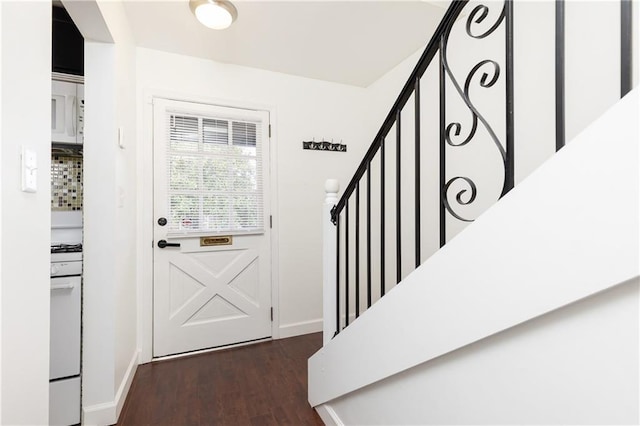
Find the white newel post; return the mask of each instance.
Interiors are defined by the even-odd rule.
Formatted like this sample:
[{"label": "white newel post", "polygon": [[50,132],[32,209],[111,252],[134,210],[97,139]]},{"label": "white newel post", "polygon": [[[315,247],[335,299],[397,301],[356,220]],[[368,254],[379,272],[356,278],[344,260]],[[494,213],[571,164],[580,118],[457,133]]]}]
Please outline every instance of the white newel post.
[{"label": "white newel post", "polygon": [[323,344],[327,344],[333,336],[336,330],[336,258],[336,252],[337,230],[335,225],[331,221],[330,211],[338,202],[339,183],[337,179],[328,179],[325,183],[325,200],[323,208]]}]

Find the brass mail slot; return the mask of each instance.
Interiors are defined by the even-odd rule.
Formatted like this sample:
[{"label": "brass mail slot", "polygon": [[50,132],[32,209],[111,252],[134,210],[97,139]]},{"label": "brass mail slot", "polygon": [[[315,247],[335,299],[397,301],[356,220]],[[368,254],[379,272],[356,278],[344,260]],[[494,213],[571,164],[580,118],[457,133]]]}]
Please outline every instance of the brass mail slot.
[{"label": "brass mail slot", "polygon": [[200,246],[213,246],[228,245],[232,245],[232,236],[217,236],[213,237],[200,237]]}]

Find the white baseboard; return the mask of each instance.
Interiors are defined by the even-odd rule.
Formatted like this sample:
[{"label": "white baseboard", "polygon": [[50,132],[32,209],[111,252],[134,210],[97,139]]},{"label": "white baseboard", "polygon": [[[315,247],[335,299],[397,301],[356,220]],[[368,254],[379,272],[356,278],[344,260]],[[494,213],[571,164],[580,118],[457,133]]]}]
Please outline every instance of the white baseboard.
[{"label": "white baseboard", "polygon": [[136,350],[133,355],[129,365],[121,382],[116,393],[113,401],[83,407],[83,416],[82,425],[94,425],[99,426],[116,424],[130,388],[131,384],[139,363],[140,351]]},{"label": "white baseboard", "polygon": [[134,353],[121,383],[115,396],[116,410],[116,422],[119,417],[123,406],[125,402],[138,366],[141,351],[137,349]]},{"label": "white baseboard", "polygon": [[279,338],[285,338],[318,332],[321,332],[323,329],[323,319],[316,319],[312,320],[289,324],[285,325],[281,325],[279,329]]},{"label": "white baseboard", "polygon": [[314,408],[326,426],[344,426],[344,424],[338,416],[336,412],[332,408],[332,407],[327,404],[323,404]]},{"label": "white baseboard", "polygon": [[111,425],[116,423],[116,407],[114,402],[106,402],[108,403],[95,404],[87,407],[83,407],[82,412],[82,424],[85,425],[98,426]]}]

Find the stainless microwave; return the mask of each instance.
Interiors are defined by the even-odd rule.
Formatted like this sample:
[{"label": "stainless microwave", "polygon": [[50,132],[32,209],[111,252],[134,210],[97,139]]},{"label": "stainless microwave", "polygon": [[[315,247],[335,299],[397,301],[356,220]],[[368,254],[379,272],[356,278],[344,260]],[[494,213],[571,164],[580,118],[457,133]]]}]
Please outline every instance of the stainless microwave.
[{"label": "stainless microwave", "polygon": [[53,80],[52,84],[51,107],[51,136],[52,142],[76,144],[82,144],[84,141],[84,85],[77,83]]}]

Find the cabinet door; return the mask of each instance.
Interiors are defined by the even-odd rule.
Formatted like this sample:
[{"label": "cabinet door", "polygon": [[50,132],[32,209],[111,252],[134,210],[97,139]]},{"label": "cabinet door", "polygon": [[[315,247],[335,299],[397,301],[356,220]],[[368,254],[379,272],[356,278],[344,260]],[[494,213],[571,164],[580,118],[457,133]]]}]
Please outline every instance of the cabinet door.
[{"label": "cabinet door", "polygon": [[81,279],[78,275],[69,277],[55,277],[51,279],[50,340],[50,380],[73,376],[80,374],[81,330]]},{"label": "cabinet door", "polygon": [[81,420],[80,412],[81,410],[81,389],[80,376],[76,377],[50,382],[49,389],[49,425],[56,426],[63,426],[80,424]]},{"label": "cabinet door", "polygon": [[68,82],[52,81],[51,114],[51,124],[52,142],[73,143],[77,143],[77,123],[76,116],[78,110],[76,88],[77,84]]}]

